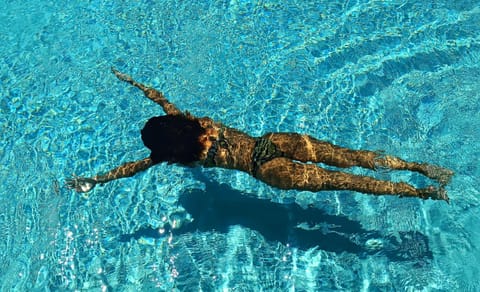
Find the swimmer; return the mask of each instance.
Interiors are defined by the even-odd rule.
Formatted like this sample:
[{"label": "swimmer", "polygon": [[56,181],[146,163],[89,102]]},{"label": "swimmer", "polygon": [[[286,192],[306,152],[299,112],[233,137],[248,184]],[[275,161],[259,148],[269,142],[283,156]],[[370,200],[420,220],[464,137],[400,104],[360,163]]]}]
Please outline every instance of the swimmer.
[{"label": "swimmer", "polygon": [[[376,195],[392,195],[450,201],[444,188],[454,173],[450,170],[426,163],[408,162],[399,158],[372,151],[347,149],[315,138],[308,135],[295,133],[268,133],[260,137],[253,137],[241,131],[226,126],[207,117],[196,117],[188,112],[182,112],[160,92],[135,81],[131,77],[111,68],[117,78],[138,88],[151,100],[161,106],[166,114],[150,118],[141,131],[141,137],[145,146],[151,150],[150,156],[140,160],[126,163],[103,174],[92,177],[74,177],[66,181],[66,186],[79,192],[88,192],[97,185],[121,178],[130,177],[162,162],[173,163],[191,167],[197,166],[222,168],[242,171],[267,184],[278,189],[308,191],[347,190]],[[438,182],[439,187],[429,186],[425,188],[417,188],[404,182],[396,182],[381,180],[368,176],[350,174],[342,171],[335,171],[322,168],[314,163],[321,163],[341,168],[357,166],[374,170],[380,168],[386,169],[414,171]]]}]

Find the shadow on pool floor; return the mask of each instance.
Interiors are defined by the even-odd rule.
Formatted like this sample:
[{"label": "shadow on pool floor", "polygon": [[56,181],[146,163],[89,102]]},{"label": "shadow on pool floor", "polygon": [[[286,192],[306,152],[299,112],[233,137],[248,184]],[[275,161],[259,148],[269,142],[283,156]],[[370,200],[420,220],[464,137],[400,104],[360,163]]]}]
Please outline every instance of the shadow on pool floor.
[{"label": "shadow on pool floor", "polygon": [[427,236],[417,231],[398,232],[394,235],[386,236],[377,231],[365,230],[360,223],[340,215],[331,215],[320,209],[311,207],[305,209],[296,204],[282,204],[256,198],[233,189],[227,185],[208,181],[205,190],[193,190],[180,196],[179,203],[193,218],[192,222],[184,225],[177,229],[173,229],[168,224],[163,227],[167,232],[160,234],[156,228],[148,226],[143,227],[131,234],[122,234],[118,240],[125,242],[143,237],[159,238],[168,234],[179,235],[188,233],[213,231],[227,234],[231,226],[239,225],[257,231],[268,241],[277,242],[304,250],[315,247],[329,252],[340,253],[344,252],[356,254],[362,257],[369,255],[383,255],[394,261],[413,261],[420,263],[433,258],[429,245]]}]

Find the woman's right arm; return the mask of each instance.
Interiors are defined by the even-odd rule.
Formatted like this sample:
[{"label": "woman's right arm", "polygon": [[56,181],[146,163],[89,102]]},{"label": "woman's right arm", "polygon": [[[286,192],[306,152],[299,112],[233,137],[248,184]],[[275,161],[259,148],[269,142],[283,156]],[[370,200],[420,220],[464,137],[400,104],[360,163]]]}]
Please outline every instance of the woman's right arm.
[{"label": "woman's right arm", "polygon": [[174,104],[168,101],[165,97],[162,92],[160,92],[153,88],[148,87],[141,83],[139,83],[134,80],[128,75],[120,72],[112,67],[112,71],[119,80],[126,82],[142,90],[146,97],[150,99],[160,105],[163,109],[166,114],[171,115],[176,115],[183,114]]}]

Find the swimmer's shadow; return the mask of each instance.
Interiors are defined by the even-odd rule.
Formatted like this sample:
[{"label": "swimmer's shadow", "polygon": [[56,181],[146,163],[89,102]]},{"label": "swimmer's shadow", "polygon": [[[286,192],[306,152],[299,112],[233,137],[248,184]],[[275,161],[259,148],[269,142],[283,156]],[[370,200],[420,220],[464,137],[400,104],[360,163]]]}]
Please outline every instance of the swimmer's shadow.
[{"label": "swimmer's shadow", "polygon": [[[337,253],[347,252],[363,256],[370,254],[383,254],[391,260],[421,260],[431,259],[432,255],[428,245],[428,237],[418,232],[401,232],[393,236],[386,237],[378,232],[365,230],[360,223],[340,215],[331,215],[322,210],[311,207],[305,209],[296,204],[281,204],[249,196],[231,188],[227,185],[207,182],[205,190],[194,190],[179,197],[179,204],[192,216],[193,221],[177,229],[171,229],[167,224],[166,229],[174,235],[179,235],[187,233],[212,231],[227,233],[232,226],[239,225],[257,231],[268,241],[277,242],[304,250],[315,247],[327,251]],[[162,236],[157,230],[150,227],[144,227],[131,234],[125,234],[120,237],[120,241],[128,241],[133,238],[148,237],[158,238]],[[367,244],[368,239],[372,242],[382,242],[383,247],[377,247]]]}]

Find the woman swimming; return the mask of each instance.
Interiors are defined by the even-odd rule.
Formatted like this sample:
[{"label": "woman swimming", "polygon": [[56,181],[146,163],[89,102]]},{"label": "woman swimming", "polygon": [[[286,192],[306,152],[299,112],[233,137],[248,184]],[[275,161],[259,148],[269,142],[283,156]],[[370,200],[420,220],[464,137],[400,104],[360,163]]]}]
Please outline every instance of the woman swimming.
[{"label": "woman swimming", "polygon": [[[130,177],[161,162],[176,163],[189,166],[218,167],[243,171],[271,186],[282,189],[308,190],[314,192],[326,190],[348,190],[377,195],[396,195],[408,197],[417,197],[422,199],[449,200],[444,187],[453,175],[452,171],[441,167],[424,163],[408,162],[396,157],[380,154],[376,152],[343,148],[314,138],[310,136],[296,133],[268,133],[260,137],[252,137],[238,130],[226,126],[207,117],[198,118],[187,112],[182,112],[166,99],[162,93],[135,81],[131,77],[111,68],[116,77],[142,90],[147,97],[161,106],[166,114],[149,119],[141,132],[143,143],[152,151],[149,157],[133,162],[126,163],[102,175],[98,175],[91,178],[77,177],[67,180],[67,186],[79,192],[88,192],[97,184],[102,184],[119,178]],[[370,169],[385,168],[396,170],[406,170],[418,172],[438,182],[440,187],[429,186],[425,188],[417,188],[404,182],[395,182],[380,180],[371,177],[324,169],[313,163],[320,163],[343,168],[358,166]]]}]

